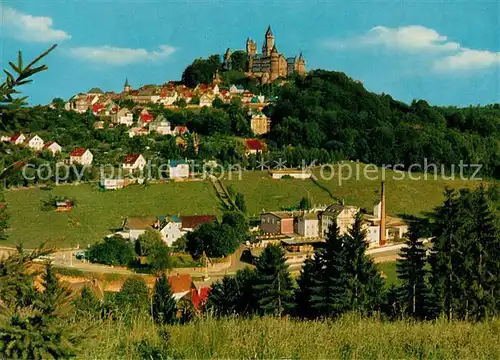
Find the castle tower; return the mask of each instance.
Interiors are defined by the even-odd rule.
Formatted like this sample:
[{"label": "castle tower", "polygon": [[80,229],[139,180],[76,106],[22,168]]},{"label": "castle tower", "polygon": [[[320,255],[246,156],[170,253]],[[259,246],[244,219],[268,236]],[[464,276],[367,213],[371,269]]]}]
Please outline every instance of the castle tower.
[{"label": "castle tower", "polygon": [[274,45],[270,53],[271,58],[270,75],[270,81],[272,81],[278,78],[279,76],[279,54],[275,45]]},{"label": "castle tower", "polygon": [[226,48],[228,49],[226,51],[223,58],[224,68],[227,70],[231,70],[232,66],[231,55],[232,57],[232,52],[230,48]]},{"label": "castle tower", "polygon": [[246,51],[248,56],[254,56],[256,53],[256,44],[251,38],[247,38],[246,47]]},{"label": "castle tower", "polygon": [[305,75],[305,67],[306,65],[305,60],[303,56],[302,52],[301,52],[297,61],[296,70],[297,73],[301,75]]},{"label": "castle tower", "polygon": [[124,92],[128,93],[129,92],[132,90],[131,86],[128,81],[128,79],[127,77],[124,85]]},{"label": "castle tower", "polygon": [[271,52],[274,46],[274,36],[270,26],[270,24],[265,35],[265,40],[263,44],[262,50],[262,54],[268,56],[272,55],[271,54]]}]

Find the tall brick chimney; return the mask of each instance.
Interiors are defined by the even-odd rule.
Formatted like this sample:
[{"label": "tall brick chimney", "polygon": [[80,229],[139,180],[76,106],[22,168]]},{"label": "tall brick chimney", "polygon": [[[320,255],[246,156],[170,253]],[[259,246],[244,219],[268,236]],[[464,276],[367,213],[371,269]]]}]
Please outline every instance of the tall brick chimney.
[{"label": "tall brick chimney", "polygon": [[380,214],[381,212],[380,221],[379,242],[379,246],[382,246],[386,244],[386,232],[385,215],[386,217],[385,211],[386,213],[385,206],[385,192],[384,181],[382,181],[381,184],[381,209]]}]

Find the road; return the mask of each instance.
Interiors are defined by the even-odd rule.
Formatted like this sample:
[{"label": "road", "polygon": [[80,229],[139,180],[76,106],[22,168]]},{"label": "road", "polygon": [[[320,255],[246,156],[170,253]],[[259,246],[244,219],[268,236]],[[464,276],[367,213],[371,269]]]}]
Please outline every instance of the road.
[{"label": "road", "polygon": [[[75,258],[75,253],[81,250],[63,250],[57,251],[52,254],[53,264],[58,267],[70,268],[85,272],[104,273],[113,273],[125,275],[131,275],[136,273],[124,267],[116,267],[84,262]],[[193,268],[176,268],[171,270],[172,273],[189,274],[194,277],[200,277],[207,276],[213,278],[217,278],[236,273],[236,271],[244,268],[250,265],[240,260],[242,253],[247,248],[243,244],[231,256],[231,266],[225,269],[206,269],[202,267],[193,271]],[[366,252],[373,256],[376,262],[394,261],[404,244],[395,244],[379,248],[370,249]],[[4,257],[16,250],[10,248],[0,248],[0,258]],[[290,267],[290,272],[295,273],[299,272],[301,268],[302,264],[295,264]]]}]

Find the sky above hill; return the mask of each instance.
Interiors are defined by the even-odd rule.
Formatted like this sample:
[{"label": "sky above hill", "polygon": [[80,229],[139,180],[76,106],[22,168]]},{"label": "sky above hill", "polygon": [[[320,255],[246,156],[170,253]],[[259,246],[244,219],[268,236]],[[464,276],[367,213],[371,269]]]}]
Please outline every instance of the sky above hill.
[{"label": "sky above hill", "polygon": [[50,70],[38,76],[23,90],[32,104],[47,103],[57,96],[65,99],[96,86],[106,91],[121,91],[126,77],[135,88],[148,83],[158,83],[180,79],[183,69],[195,58],[223,52],[228,48],[244,49],[247,36],[257,41],[257,50],[261,48],[267,26],[272,26],[278,51],[290,56],[303,52],[309,69],[319,68],[344,72],[354,79],[362,81],[369,91],[388,93],[398,100],[409,102],[413,99],[424,99],[435,105],[474,105],[500,102],[500,2],[471,0],[462,1],[350,1],[239,1],[95,0],[77,1],[1,0],[0,57],[2,69],[8,67],[8,62],[16,59],[18,49],[22,51],[26,60],[36,56],[55,42],[59,47],[45,60]]}]

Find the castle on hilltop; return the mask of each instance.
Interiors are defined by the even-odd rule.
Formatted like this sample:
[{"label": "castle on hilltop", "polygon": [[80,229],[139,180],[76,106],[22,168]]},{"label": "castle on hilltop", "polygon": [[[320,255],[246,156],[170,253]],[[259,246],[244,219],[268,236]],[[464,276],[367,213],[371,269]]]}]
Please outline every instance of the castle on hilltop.
[{"label": "castle on hilltop", "polygon": [[[270,26],[269,26],[265,34],[265,39],[262,48],[262,53],[257,54],[257,43],[250,38],[247,39],[246,45],[246,49],[248,64],[246,75],[252,77],[259,79],[260,83],[263,84],[273,81],[280,77],[286,77],[291,75],[295,72],[303,76],[306,71],[306,63],[302,53],[297,56],[287,58],[278,52],[274,39],[274,36]],[[231,49],[227,49],[224,58],[224,63],[230,66],[232,53]]]}]

